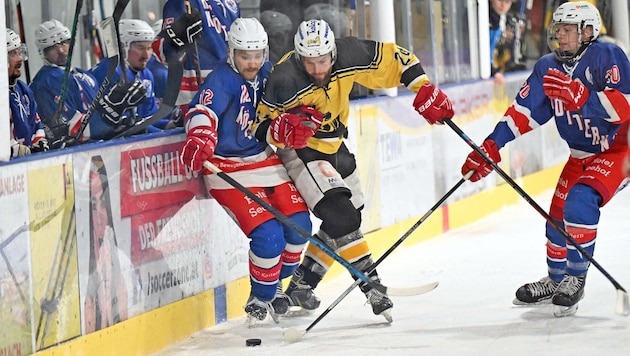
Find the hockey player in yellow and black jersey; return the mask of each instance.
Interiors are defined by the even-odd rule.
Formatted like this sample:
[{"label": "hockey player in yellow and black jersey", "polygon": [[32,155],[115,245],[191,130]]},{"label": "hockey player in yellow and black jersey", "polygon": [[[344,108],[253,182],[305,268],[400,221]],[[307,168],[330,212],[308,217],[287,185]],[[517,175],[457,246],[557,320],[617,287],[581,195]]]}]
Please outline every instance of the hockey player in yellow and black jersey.
[{"label": "hockey player in yellow and black jersey", "polygon": [[[263,97],[257,108],[257,117],[251,128],[256,138],[279,147],[278,153],[300,193],[311,210],[322,222],[317,236],[358,269],[378,280],[369,249],[360,229],[362,208],[364,204],[354,156],[342,141],[347,135],[350,93],[355,82],[372,89],[390,88],[405,85],[410,91],[417,92],[413,107],[430,123],[439,123],[441,119],[453,117],[451,102],[442,91],[431,84],[415,54],[393,43],[378,42],[348,37],[337,40],[328,24],[322,20],[309,20],[301,23],[294,38],[295,49],[284,56],[274,68],[267,81]],[[307,309],[316,309],[321,301],[312,293],[334,260],[313,245],[309,245],[303,261],[294,275],[286,292],[292,304]],[[375,314],[382,315],[390,322],[393,304],[387,296],[363,284],[359,286],[365,294]],[[319,111],[324,115],[313,115],[313,110]]]}]

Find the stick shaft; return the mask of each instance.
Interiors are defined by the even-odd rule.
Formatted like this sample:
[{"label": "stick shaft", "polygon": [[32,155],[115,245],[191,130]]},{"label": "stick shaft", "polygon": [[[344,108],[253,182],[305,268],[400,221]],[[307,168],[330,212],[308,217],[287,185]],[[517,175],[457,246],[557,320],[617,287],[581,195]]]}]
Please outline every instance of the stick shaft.
[{"label": "stick shaft", "polygon": [[361,281],[382,292],[386,292],[386,288],[370,280],[369,277],[355,267],[331,249],[324,243],[302,228],[283,214],[242,185],[228,175],[209,161],[204,161],[204,167],[216,174],[221,178],[271,213],[276,218],[282,223],[295,231],[310,242],[314,244],[331,257],[340,263]]},{"label": "stick shaft", "polygon": [[454,123],[449,119],[444,119],[443,122],[453,129],[465,142],[489,164],[490,164],[495,171],[537,211],[540,215],[544,217],[549,224],[563,235],[568,242],[572,245],[590,262],[615,286],[616,289],[626,292],[624,288],[593,258],[591,254],[586,251],[571,235],[567,233],[565,229],[559,226],[550,215],[527,194],[510,176],[485,154],[481,148],[477,145]]},{"label": "stick shaft", "polygon": [[[474,173],[472,171],[462,178],[434,205],[409,229],[373,264],[371,270],[373,270],[381,263],[421,225],[435,211]],[[353,289],[359,285],[359,281],[355,281],[352,285],[345,290],[330,306],[305,329],[305,334],[316,325],[350,293]]]}]

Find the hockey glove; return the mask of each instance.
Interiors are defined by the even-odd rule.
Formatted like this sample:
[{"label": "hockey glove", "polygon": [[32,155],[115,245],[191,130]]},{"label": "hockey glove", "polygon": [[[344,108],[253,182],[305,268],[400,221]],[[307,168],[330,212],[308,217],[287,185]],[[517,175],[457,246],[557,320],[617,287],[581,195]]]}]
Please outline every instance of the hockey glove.
[{"label": "hockey glove", "polygon": [[444,92],[431,83],[425,83],[418,92],[414,100],[413,105],[417,112],[421,115],[431,124],[443,124],[442,119],[449,119],[453,117],[454,113],[451,102]]},{"label": "hockey glove", "polygon": [[123,114],[128,110],[141,104],[146,98],[147,91],[142,82],[136,79],[132,82],[128,82],[124,83],[120,82],[116,83],[110,90],[99,102],[97,108],[101,114],[110,124],[115,125],[120,124],[123,118]]},{"label": "hockey glove", "polygon": [[547,74],[543,78],[543,86],[546,97],[547,96],[551,99],[557,99],[563,102],[566,109],[570,111],[575,111],[581,109],[588,99],[590,94],[588,89],[581,83],[575,80],[572,80],[569,76],[555,68],[553,68],[548,70]]},{"label": "hockey glove", "polygon": [[183,164],[191,168],[194,172],[201,170],[204,162],[212,157],[218,140],[217,132],[213,127],[207,126],[197,126],[188,131],[186,141],[181,153],[180,159]]},{"label": "hockey glove", "polygon": [[299,149],[306,147],[308,139],[314,135],[321,125],[323,118],[323,114],[317,110],[313,108],[305,106],[301,106],[282,114],[273,120],[269,128],[272,139],[276,142],[280,143],[289,148]]},{"label": "hockey glove", "polygon": [[178,49],[182,48],[193,43],[196,38],[202,34],[202,20],[201,15],[197,9],[191,9],[191,13],[184,14],[165,27],[166,37],[167,40]]},{"label": "hockey glove", "polygon": [[[475,182],[488,175],[493,170],[492,166],[488,163],[476,151],[472,151],[468,156],[461,169],[462,175],[466,175],[470,170],[475,170],[475,173],[468,179],[472,182]],[[493,162],[498,163],[502,160],[496,143],[492,140],[487,139],[483,143],[480,148]]]},{"label": "hockey glove", "polygon": [[31,152],[44,152],[49,150],[49,144],[46,138],[41,138],[30,147]]},{"label": "hockey glove", "polygon": [[31,149],[27,146],[18,143],[14,143],[11,147],[11,156],[12,158],[23,157],[31,154]]}]

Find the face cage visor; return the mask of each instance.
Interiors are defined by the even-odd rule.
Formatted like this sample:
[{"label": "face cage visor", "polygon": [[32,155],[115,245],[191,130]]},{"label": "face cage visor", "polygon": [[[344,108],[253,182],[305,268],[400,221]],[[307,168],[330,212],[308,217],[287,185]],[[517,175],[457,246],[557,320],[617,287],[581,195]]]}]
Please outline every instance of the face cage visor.
[{"label": "face cage visor", "polygon": [[[584,25],[580,23],[552,22],[547,31],[547,43],[549,48],[556,57],[559,60],[566,63],[573,63],[579,59],[584,51],[592,41],[592,37],[587,41],[582,40],[583,37]],[[575,25],[577,28],[577,43],[575,48],[564,50],[561,48],[560,41],[558,38],[559,33],[566,30],[562,28],[567,25]],[[564,35],[568,37],[572,35],[568,33]]]}]

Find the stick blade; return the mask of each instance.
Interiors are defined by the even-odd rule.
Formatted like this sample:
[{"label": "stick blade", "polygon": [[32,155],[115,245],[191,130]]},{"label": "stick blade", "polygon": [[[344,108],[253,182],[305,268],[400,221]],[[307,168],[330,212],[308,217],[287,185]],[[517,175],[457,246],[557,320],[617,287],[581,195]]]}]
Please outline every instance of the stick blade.
[{"label": "stick blade", "polygon": [[286,342],[293,343],[301,340],[306,333],[306,331],[302,330],[298,330],[297,328],[291,327],[287,329],[286,329],[283,334],[284,339]]},{"label": "stick blade", "polygon": [[99,33],[105,48],[106,56],[111,59],[119,56],[119,49],[118,42],[114,20],[112,17],[108,17],[101,21],[99,25],[100,29]]},{"label": "stick blade", "polygon": [[424,294],[433,290],[440,284],[436,281],[427,284],[413,287],[408,287],[402,288],[398,287],[387,287],[387,294],[390,296],[412,296]]},{"label": "stick blade", "polygon": [[617,289],[617,301],[615,309],[615,313],[619,315],[626,316],[630,315],[630,306],[629,297],[627,293],[623,290],[621,289]]}]

